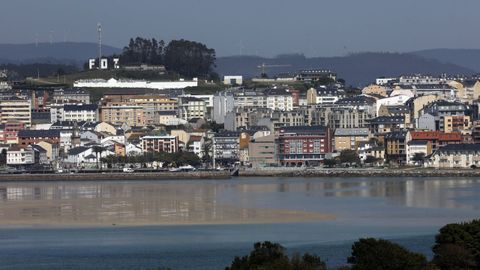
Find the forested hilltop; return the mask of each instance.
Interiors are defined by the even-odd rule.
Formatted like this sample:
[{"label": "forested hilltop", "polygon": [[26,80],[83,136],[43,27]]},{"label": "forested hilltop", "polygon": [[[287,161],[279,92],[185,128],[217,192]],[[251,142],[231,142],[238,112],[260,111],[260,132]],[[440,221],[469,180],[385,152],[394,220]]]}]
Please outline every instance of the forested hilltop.
[{"label": "forested hilltop", "polygon": [[122,53],[115,56],[120,58],[120,64],[124,66],[147,64],[145,65],[161,65],[165,66],[168,72],[173,73],[190,78],[197,77],[209,80],[214,80],[218,79],[218,75],[214,71],[216,58],[216,54],[214,49],[208,47],[204,44],[195,41],[191,41],[182,39],[178,40],[172,40],[167,44],[164,40],[160,40],[137,37],[131,39],[128,45],[124,47]]}]

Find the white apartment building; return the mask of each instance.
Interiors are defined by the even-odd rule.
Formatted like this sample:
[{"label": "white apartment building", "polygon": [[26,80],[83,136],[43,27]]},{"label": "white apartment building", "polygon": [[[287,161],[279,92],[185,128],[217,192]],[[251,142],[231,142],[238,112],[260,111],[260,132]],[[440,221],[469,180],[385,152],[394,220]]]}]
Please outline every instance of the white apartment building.
[{"label": "white apartment building", "polygon": [[194,97],[180,97],[179,100],[179,117],[188,121],[194,118],[205,118],[207,110],[205,100]]},{"label": "white apartment building", "polygon": [[234,107],[259,107],[263,108],[266,107],[266,97],[264,93],[259,91],[245,89],[245,90],[238,91],[234,93]]},{"label": "white apartment building", "polygon": [[231,92],[223,91],[225,92],[220,92],[214,95],[213,115],[212,117],[215,122],[219,124],[223,124],[225,120],[225,117],[228,112],[232,112],[234,108],[234,97],[232,93]]},{"label": "white apartment building", "polygon": [[436,168],[469,168],[473,167],[480,168],[480,144],[449,144],[437,150],[433,155],[431,159],[430,166]]},{"label": "white apartment building", "polygon": [[293,98],[291,94],[289,93],[284,89],[271,89],[266,92],[266,107],[273,110],[285,111],[289,111],[293,110]]},{"label": "white apartment building", "polygon": [[14,146],[7,151],[7,165],[16,166],[27,165],[31,165],[35,163],[35,152],[31,146],[29,146],[25,148],[21,148],[17,146]]},{"label": "white apartment building", "polygon": [[98,106],[95,104],[70,104],[68,105],[64,105],[63,112],[63,121],[75,121],[79,122],[82,121],[91,122],[98,121]]}]

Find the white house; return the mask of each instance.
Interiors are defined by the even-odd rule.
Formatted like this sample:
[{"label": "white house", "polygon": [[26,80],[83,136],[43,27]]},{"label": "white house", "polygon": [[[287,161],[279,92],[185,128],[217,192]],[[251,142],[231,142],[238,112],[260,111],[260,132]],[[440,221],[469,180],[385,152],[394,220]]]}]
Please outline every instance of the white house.
[{"label": "white house", "polygon": [[17,146],[12,146],[11,148],[7,150],[7,165],[14,166],[20,166],[33,165],[35,162],[35,153],[34,149],[30,146],[29,146],[25,148],[21,148]]},{"label": "white house", "polygon": [[105,144],[106,142],[111,141],[117,142],[123,144],[125,144],[126,140],[124,135],[107,135],[99,141],[101,144]]},{"label": "white house", "polygon": [[142,155],[142,148],[134,144],[128,143],[125,148],[126,154],[128,156],[135,156]]},{"label": "white house", "polygon": [[[79,146],[71,149],[68,152],[67,158],[65,159],[65,163],[78,167],[94,167],[97,161],[97,155],[94,150],[94,147]],[[115,153],[107,149],[103,149],[103,151],[98,153],[98,158],[106,157],[110,155],[114,155]]]},{"label": "white house", "polygon": [[389,97],[377,100],[376,103],[376,110],[377,116],[381,106],[391,106],[404,105],[410,98],[409,96],[405,95],[396,95],[398,96]]},{"label": "white house", "polygon": [[289,93],[284,89],[270,89],[265,93],[266,95],[266,107],[273,110],[285,111],[289,111],[293,110],[293,98],[291,94]]}]

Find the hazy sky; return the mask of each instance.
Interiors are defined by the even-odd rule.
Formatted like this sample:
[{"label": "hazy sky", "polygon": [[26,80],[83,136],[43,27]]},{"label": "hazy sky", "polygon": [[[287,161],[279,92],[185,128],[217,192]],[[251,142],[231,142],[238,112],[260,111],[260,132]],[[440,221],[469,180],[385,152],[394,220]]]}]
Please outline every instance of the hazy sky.
[{"label": "hazy sky", "polygon": [[52,34],[54,41],[83,41],[96,42],[96,24],[101,21],[104,32],[104,43],[120,47],[126,45],[130,37],[138,36],[153,37],[166,40],[182,38],[201,41],[216,49],[218,56],[245,54],[271,56],[282,53],[303,53],[309,56],[322,56],[343,55],[349,52],[374,51],[392,51],[401,52],[431,48],[480,48],[480,34],[478,30],[480,25],[480,1],[475,0],[236,0],[34,0],[0,0],[0,43],[34,43],[37,35],[40,42],[47,42]]}]

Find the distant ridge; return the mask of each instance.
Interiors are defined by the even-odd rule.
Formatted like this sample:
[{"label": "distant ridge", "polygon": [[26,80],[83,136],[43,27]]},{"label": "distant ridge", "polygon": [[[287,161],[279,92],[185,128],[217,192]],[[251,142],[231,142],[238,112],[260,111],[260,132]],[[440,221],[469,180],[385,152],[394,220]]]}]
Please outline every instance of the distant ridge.
[{"label": "distant ridge", "polygon": [[[338,73],[339,77],[344,78],[348,84],[359,86],[373,82],[375,78],[382,76],[398,76],[404,74],[418,73],[439,74],[443,73],[454,74],[465,74],[480,73],[480,49],[431,49],[404,53],[360,53],[337,57],[321,57],[307,58],[302,55],[281,55],[275,58],[267,58],[256,56],[240,56],[218,57],[217,62],[217,70],[221,75],[232,74],[237,74],[249,77],[258,76],[260,72],[257,66],[263,63],[267,64],[290,65],[286,67],[279,67],[267,69],[269,76],[281,73],[292,73],[305,68],[323,68],[330,69]],[[75,65],[80,68],[89,58],[97,57],[98,48],[96,43],[82,42],[57,42],[59,43],[19,44],[0,44],[0,64],[10,63],[15,64],[21,64],[42,63]],[[102,49],[104,55],[121,54],[121,49],[110,46],[104,45]]]},{"label": "distant ridge", "polygon": [[480,49],[429,49],[427,50],[423,50],[412,52],[412,54],[422,57],[437,60],[443,63],[450,63],[465,67],[473,70],[480,73]]},{"label": "distant ridge", "polygon": [[323,57],[307,58],[302,55],[285,55],[275,58],[266,58],[254,56],[241,56],[221,57],[217,59],[217,72],[223,75],[229,74],[250,77],[258,76],[260,72],[257,66],[263,63],[270,65],[290,65],[287,67],[279,67],[268,69],[267,72],[270,76],[281,73],[294,73],[301,69],[308,68],[319,68],[330,69],[338,74],[339,77],[345,79],[347,83],[355,86],[359,86],[374,82],[376,78],[382,76],[389,77],[415,73],[438,74],[446,73],[449,74],[472,74],[476,72],[472,69],[449,63],[443,63],[433,59],[429,59],[418,56],[414,54],[402,53],[359,53],[341,57]]},{"label": "distant ridge", "polygon": [[[98,53],[98,46],[96,43],[80,42],[60,42],[58,43],[38,43],[38,45],[34,43],[30,44],[0,44],[0,63],[11,63],[15,64],[24,63],[32,63],[39,62],[43,63],[68,64],[73,64],[80,65],[87,61],[90,57],[96,57]],[[102,45],[102,50],[104,55],[110,55],[120,53],[121,49],[106,45]]]}]

